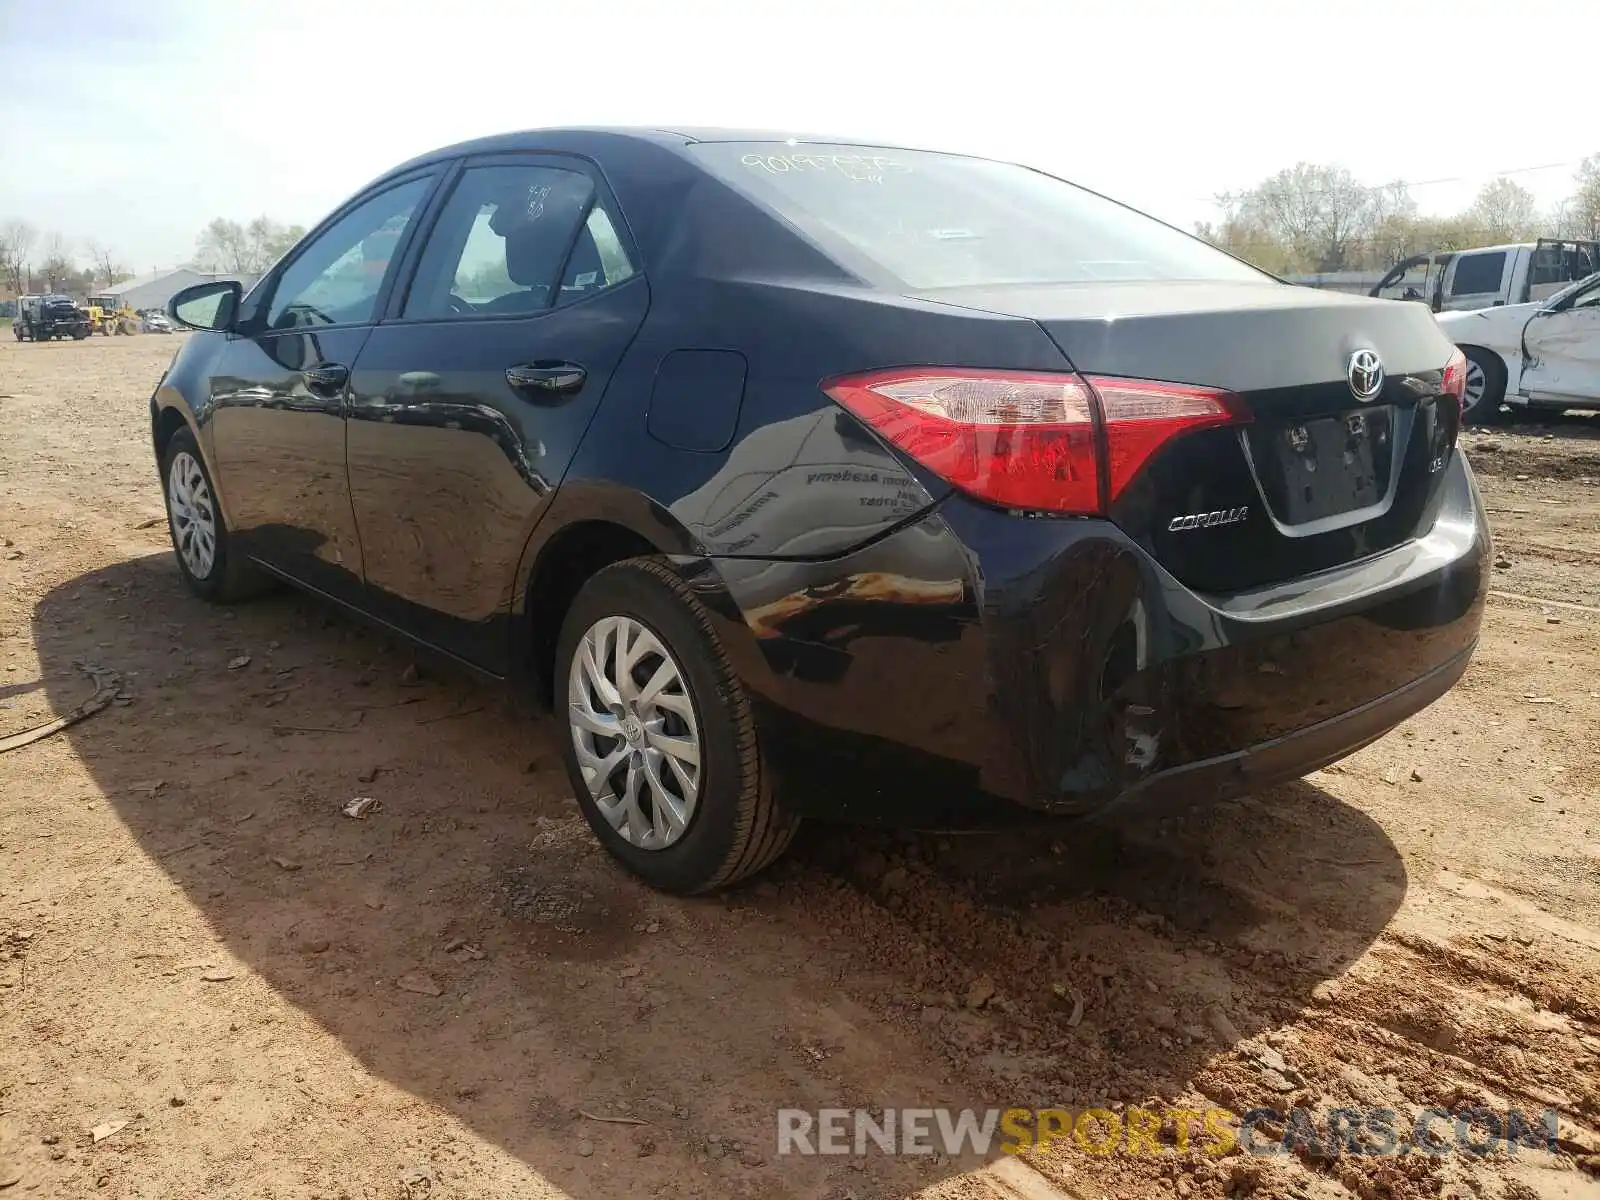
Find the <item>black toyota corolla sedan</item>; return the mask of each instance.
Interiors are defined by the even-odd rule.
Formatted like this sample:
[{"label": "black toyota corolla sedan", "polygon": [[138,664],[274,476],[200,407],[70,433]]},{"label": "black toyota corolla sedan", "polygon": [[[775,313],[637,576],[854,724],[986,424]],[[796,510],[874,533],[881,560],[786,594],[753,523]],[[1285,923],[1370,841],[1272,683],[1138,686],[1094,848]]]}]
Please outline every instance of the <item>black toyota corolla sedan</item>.
[{"label": "black toyota corolla sedan", "polygon": [[1465,365],[1424,307],[1295,288],[1113,201],[1026,167],[952,154],[735,132],[573,130],[511,134],[433,151],[375,180],[314,230],[244,296],[235,283],[205,283],[174,298],[171,315],[194,329],[151,399],[152,430],[180,572],[200,597],[229,602],[273,578],[288,581],[532,695],[566,720],[565,758],[580,807],[605,847],[651,884],[686,893],[724,886],[772,862],[805,816],[952,827],[1038,814],[1087,815],[1144,795],[1201,802],[1291,778],[1354,751],[1443,694],[1464,671],[1478,635],[1490,549],[1485,516],[1457,442]]}]

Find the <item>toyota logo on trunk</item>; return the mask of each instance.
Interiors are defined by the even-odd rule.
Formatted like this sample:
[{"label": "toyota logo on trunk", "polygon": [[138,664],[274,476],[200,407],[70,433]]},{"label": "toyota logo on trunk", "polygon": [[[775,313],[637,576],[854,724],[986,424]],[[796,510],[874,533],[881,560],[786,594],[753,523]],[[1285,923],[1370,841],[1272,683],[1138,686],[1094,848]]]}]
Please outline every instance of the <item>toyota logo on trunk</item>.
[{"label": "toyota logo on trunk", "polygon": [[1384,381],[1384,370],[1378,355],[1370,349],[1361,349],[1352,354],[1348,365],[1347,376],[1350,389],[1356,399],[1369,402],[1381,392]]}]

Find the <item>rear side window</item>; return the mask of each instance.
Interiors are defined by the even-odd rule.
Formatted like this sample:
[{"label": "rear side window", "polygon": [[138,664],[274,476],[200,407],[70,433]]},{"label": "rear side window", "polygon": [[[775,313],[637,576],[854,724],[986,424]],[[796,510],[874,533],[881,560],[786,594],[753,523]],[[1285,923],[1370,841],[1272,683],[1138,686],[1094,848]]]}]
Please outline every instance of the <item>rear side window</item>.
[{"label": "rear side window", "polygon": [[596,204],[579,233],[566,267],[557,303],[567,303],[593,291],[619,283],[633,275],[634,269],[613,223],[604,209]]},{"label": "rear side window", "polygon": [[1505,251],[1495,252],[1465,255],[1457,259],[1455,273],[1450,291],[1452,296],[1473,295],[1500,292],[1506,257]]},{"label": "rear side window", "polygon": [[1562,285],[1585,278],[1600,268],[1596,262],[1592,250],[1580,244],[1547,243],[1536,247],[1530,268],[1529,281],[1531,286],[1550,285]]},{"label": "rear side window", "polygon": [[1532,258],[1529,273],[1529,285],[1534,286],[1563,283],[1582,276],[1570,273],[1575,255],[1564,254],[1558,245],[1544,245],[1537,248]]},{"label": "rear side window", "polygon": [[1015,165],[938,153],[813,144],[765,143],[700,143],[690,149],[714,173],[779,214],[843,262],[863,256],[912,291],[979,285],[1169,280],[1262,280],[1264,275],[1192,237],[1105,198],[1055,178]]},{"label": "rear side window", "polygon": [[447,319],[539,312],[629,278],[634,271],[608,214],[599,206],[593,181],[584,173],[540,165],[494,165],[469,168],[463,173],[427,242],[403,315],[408,318]]}]

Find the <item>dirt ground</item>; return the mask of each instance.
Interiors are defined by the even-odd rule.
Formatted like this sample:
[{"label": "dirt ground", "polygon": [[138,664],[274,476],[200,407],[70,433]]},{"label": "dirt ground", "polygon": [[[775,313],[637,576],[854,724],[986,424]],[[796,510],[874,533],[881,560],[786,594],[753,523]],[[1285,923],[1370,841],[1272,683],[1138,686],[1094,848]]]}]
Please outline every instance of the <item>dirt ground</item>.
[{"label": "dirt ground", "polygon": [[[1194,813],[1138,816],[1115,828],[960,838],[812,829],[766,880],[719,900],[680,901],[652,893],[618,872],[592,843],[569,795],[550,721],[530,725],[500,692],[423,664],[380,636],[287,593],[223,612],[185,594],[168,545],[148,436],[147,397],[179,339],[147,336],[0,349],[0,738],[73,709],[115,672],[119,700],[58,735],[0,755],[0,1197],[522,1198],[722,1197],[1043,1200],[1050,1197],[1467,1197],[1512,1200],[1600,1195],[1600,556],[1600,421],[1580,418],[1465,437],[1492,513],[1501,563],[1476,662],[1453,693],[1352,759],[1272,792]],[[1404,1156],[1183,1154],[1093,1156],[1067,1140],[1021,1158],[776,1156],[776,1108],[1127,1105],[1196,1107],[1379,1105],[1410,1119],[1424,1108],[1559,1111],[1558,1151]],[[382,801],[365,821],[339,815],[357,795]]]}]

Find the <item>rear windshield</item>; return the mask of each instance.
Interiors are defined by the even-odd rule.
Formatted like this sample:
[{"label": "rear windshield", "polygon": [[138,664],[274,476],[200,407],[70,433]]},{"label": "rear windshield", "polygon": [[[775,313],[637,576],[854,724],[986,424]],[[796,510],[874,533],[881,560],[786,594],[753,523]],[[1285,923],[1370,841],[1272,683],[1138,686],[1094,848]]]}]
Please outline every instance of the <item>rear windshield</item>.
[{"label": "rear windshield", "polygon": [[1123,206],[1058,179],[1016,165],[929,152],[814,143],[698,143],[690,149],[709,169],[777,212],[845,264],[860,255],[913,291],[979,285],[1171,280],[1262,280],[1262,274],[1200,241]]}]

